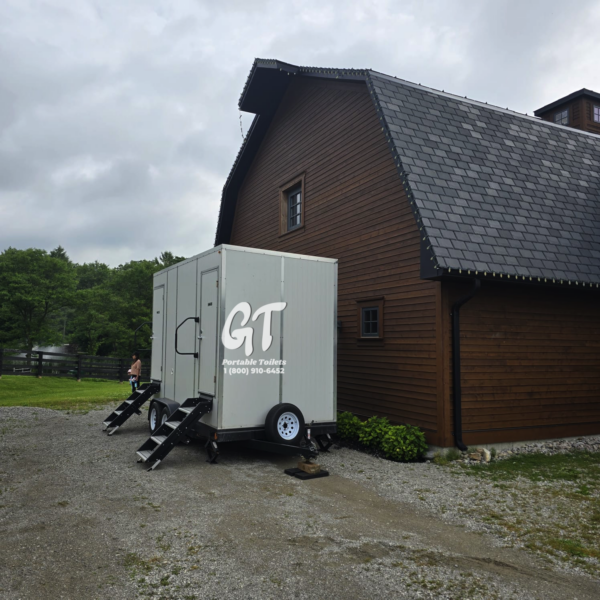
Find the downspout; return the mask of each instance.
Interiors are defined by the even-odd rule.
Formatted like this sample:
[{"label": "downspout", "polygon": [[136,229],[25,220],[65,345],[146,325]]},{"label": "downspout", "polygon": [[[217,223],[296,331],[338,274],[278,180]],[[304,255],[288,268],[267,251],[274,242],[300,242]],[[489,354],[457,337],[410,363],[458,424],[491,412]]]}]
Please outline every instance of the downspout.
[{"label": "downspout", "polygon": [[455,302],[452,307],[452,341],[453,363],[453,396],[454,418],[454,441],[456,446],[462,451],[468,450],[462,439],[462,406],[461,375],[460,352],[460,308],[475,296],[480,289],[481,283],[479,279],[473,279],[473,289],[466,295]]}]

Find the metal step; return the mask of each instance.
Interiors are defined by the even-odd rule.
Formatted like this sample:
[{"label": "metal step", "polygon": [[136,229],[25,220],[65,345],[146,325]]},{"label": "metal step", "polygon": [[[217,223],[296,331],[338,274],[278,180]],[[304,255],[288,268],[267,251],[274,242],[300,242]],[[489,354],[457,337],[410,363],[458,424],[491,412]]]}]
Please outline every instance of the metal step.
[{"label": "metal step", "polygon": [[113,428],[112,434],[134,414],[141,414],[140,407],[156,393],[160,390],[160,385],[151,383],[149,384],[144,384],[144,387],[135,391],[130,397],[124,400],[117,410],[110,413],[102,425],[106,428]]},{"label": "metal step", "polygon": [[137,454],[142,460],[144,463],[149,458],[152,453],[152,451],[148,450],[143,450],[139,451],[140,450],[136,451]]},{"label": "metal step", "polygon": [[[211,411],[213,400],[189,399],[185,401],[189,405],[194,403],[193,408],[186,407],[185,409],[178,408],[183,411],[183,418],[180,420],[171,420],[173,417],[162,424],[155,434],[148,438],[144,444],[138,449],[137,453],[142,461],[152,463],[151,470],[155,469],[158,465],[170,452],[175,447],[177,443],[186,437],[186,433],[193,424],[205,414]],[[162,426],[168,426],[169,432]]]}]

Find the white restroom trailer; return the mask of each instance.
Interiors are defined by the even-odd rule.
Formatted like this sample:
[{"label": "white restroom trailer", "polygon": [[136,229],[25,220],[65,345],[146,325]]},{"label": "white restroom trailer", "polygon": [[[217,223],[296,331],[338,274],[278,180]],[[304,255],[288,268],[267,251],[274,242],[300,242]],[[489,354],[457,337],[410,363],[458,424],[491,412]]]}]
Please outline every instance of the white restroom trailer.
[{"label": "white restroom trailer", "polygon": [[205,437],[211,459],[219,442],[241,440],[289,445],[297,446],[311,436],[321,443],[322,437],[336,430],[337,260],[232,246],[221,245],[156,273],[154,279],[151,379],[160,392],[154,395],[149,411],[150,429],[155,432],[188,398],[212,399],[211,409],[194,424],[188,437]]}]

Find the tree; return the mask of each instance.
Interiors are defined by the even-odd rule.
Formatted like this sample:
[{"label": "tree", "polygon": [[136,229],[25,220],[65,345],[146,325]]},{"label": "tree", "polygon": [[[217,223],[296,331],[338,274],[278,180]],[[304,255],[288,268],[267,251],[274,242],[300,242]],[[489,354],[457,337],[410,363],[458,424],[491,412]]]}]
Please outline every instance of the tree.
[{"label": "tree", "polygon": [[53,325],[52,318],[60,311],[72,303],[76,284],[75,272],[68,260],[51,256],[46,251],[35,249],[19,250],[10,248],[0,254],[0,342],[23,345],[29,354],[35,345],[56,343],[60,341],[61,335]]},{"label": "tree", "polygon": [[166,268],[184,260],[186,257],[174,256],[172,252],[168,251],[165,251],[161,253],[160,257],[154,259],[155,264],[162,269]]},{"label": "tree", "polygon": [[[22,251],[10,248],[0,255],[0,344],[26,348],[29,353],[35,345],[58,343],[68,341],[76,346],[78,350],[91,354],[127,356],[133,349],[134,330],[143,323],[152,320],[153,273],[186,259],[164,251],[154,260],[133,261],[112,269],[108,265],[98,262],[77,265],[71,261],[62,247],[59,246],[50,252],[32,249]],[[138,332],[138,348],[149,348],[151,328],[145,327]]]},{"label": "tree", "polygon": [[111,268],[107,265],[97,261],[92,263],[85,263],[81,265],[75,265],[75,269],[77,274],[78,282],[77,286],[78,290],[90,289],[96,286],[102,286],[106,285],[111,276],[112,272]]},{"label": "tree", "polygon": [[[66,340],[66,332],[67,324],[71,317],[72,313],[72,309],[69,307],[65,307],[49,318],[49,326],[62,333],[61,338],[61,344],[65,344]],[[61,260],[71,266],[73,265],[64,248],[60,245],[48,253],[50,257]]]},{"label": "tree", "polygon": [[69,339],[75,344],[78,350],[91,355],[96,355],[101,347],[115,337],[115,333],[119,328],[110,306],[115,302],[109,291],[106,287],[100,285],[77,291],[69,325],[72,332]]},{"label": "tree", "polygon": [[[109,352],[127,356],[133,349],[133,335],[136,328],[144,322],[150,322],[152,314],[153,274],[163,268],[154,261],[143,260],[129,262],[114,269],[108,287],[112,299],[111,308],[113,312],[113,321],[116,326],[113,332],[113,345]],[[149,346],[151,332],[150,328],[142,328],[138,333],[138,346],[145,348]]]},{"label": "tree", "polygon": [[71,265],[71,261],[68,256],[64,248],[60,245],[58,247],[52,250],[49,254],[52,258],[56,258],[65,262]]}]

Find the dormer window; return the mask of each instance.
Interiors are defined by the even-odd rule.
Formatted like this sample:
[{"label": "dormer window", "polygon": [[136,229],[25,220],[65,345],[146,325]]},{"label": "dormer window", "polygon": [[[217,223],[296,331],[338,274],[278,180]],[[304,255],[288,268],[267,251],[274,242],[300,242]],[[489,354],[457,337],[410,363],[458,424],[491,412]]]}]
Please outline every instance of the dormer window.
[{"label": "dormer window", "polygon": [[559,112],[555,114],[554,118],[554,122],[558,124],[564,125],[568,125],[568,109]]},{"label": "dormer window", "polygon": [[600,125],[600,93],[584,88],[556,100],[534,111],[534,115],[546,121],[553,123],[576,128],[593,133],[598,134]]}]

